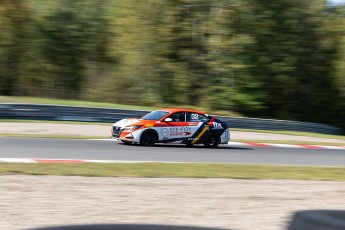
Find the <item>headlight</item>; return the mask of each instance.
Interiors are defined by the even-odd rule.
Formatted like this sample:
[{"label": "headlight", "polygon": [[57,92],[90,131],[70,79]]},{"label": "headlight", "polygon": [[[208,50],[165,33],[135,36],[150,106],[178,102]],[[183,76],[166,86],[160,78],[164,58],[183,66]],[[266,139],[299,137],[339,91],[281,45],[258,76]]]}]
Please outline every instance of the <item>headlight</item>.
[{"label": "headlight", "polygon": [[131,130],[139,129],[138,128],[142,127],[142,125],[138,125],[136,126],[128,126],[123,129],[128,131]]}]

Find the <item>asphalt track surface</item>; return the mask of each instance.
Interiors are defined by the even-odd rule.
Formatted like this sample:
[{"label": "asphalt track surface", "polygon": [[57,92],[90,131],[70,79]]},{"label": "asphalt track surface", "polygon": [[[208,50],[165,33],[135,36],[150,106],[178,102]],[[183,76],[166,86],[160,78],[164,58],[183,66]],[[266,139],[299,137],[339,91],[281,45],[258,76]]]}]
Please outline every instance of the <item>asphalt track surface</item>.
[{"label": "asphalt track surface", "polygon": [[211,149],[198,146],[188,147],[184,145],[168,145],[164,144],[147,147],[136,145],[125,145],[120,142],[116,141],[84,140],[52,139],[46,138],[14,138],[4,137],[0,139],[0,158],[28,158],[51,159],[73,159],[96,160],[106,160],[144,162],[163,162],[214,163],[258,164],[291,165],[324,166],[345,166],[345,150],[309,149],[302,149],[269,147],[237,147],[229,145],[221,145],[216,149]]}]

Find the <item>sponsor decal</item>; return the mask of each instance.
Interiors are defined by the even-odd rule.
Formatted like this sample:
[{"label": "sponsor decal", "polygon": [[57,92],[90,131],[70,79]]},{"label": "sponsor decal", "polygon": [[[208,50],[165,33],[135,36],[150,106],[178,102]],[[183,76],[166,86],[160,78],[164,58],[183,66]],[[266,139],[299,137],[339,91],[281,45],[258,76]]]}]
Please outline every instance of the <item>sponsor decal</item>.
[{"label": "sponsor decal", "polygon": [[153,124],[146,124],[146,127],[153,127]]},{"label": "sponsor decal", "polygon": [[169,130],[167,128],[163,128],[161,131],[161,133],[163,137],[167,137],[169,134]]},{"label": "sponsor decal", "polygon": [[188,141],[192,141],[197,140],[195,141],[199,140],[202,140],[202,138],[188,138]]},{"label": "sponsor decal", "polygon": [[170,127],[169,130],[171,132],[189,132],[191,131],[191,127],[185,126],[180,126],[176,127]]},{"label": "sponsor decal", "polygon": [[212,122],[212,125],[213,129],[223,129],[222,125],[221,124],[216,122]]},{"label": "sponsor decal", "polygon": [[170,136],[187,136],[191,134],[190,132],[174,132],[170,133]]},{"label": "sponsor decal", "polygon": [[169,132],[170,134],[168,135],[173,136],[186,136],[191,135],[191,127],[185,126],[181,126],[183,127],[173,127],[169,128]]}]

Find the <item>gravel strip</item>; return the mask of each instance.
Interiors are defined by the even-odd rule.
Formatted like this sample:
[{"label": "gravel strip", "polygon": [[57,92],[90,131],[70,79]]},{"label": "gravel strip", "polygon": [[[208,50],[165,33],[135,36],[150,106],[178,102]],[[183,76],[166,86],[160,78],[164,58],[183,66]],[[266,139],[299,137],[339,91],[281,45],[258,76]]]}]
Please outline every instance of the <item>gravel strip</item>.
[{"label": "gravel strip", "polygon": [[[43,123],[17,122],[0,122],[0,134],[35,134],[58,135],[67,135],[90,136],[99,136],[110,137],[110,132],[111,124],[107,125],[88,124],[77,124]],[[277,134],[265,133],[253,132],[231,131],[231,138],[234,139],[259,140],[282,140],[301,141],[320,142],[324,142],[343,143],[345,146],[345,140],[334,139],[302,136],[291,135]]]},{"label": "gravel strip", "polygon": [[12,230],[25,229],[37,227],[73,224],[120,223],[134,223],[184,225],[225,228],[226,229],[270,230],[285,229],[293,211],[311,209],[345,209],[345,182],[282,180],[248,180],[226,179],[188,179],[166,178],[126,178],[43,176],[15,175],[0,176],[0,229]]},{"label": "gravel strip", "polygon": [[104,125],[90,124],[74,124],[52,123],[46,123],[14,122],[0,122],[0,134],[35,134],[58,135],[69,135],[92,136],[99,136],[110,137],[111,135],[110,128],[111,130],[111,124],[108,126]]}]

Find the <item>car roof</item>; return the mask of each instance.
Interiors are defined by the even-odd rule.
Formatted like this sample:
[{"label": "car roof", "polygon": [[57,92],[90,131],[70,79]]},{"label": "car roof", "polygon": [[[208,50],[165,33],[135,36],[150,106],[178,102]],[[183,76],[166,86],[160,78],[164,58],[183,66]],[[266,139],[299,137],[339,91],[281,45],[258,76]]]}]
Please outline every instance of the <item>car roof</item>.
[{"label": "car roof", "polygon": [[158,110],[166,111],[170,113],[181,112],[189,112],[194,113],[205,114],[204,112],[196,110],[189,109],[177,108],[162,108]]}]

